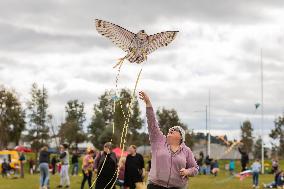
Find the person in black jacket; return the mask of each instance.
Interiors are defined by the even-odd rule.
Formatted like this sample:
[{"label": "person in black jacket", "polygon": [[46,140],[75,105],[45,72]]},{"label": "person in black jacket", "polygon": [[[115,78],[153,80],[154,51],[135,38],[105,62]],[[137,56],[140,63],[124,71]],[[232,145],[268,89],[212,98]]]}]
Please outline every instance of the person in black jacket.
[{"label": "person in black jacket", "polygon": [[206,170],[206,175],[209,175],[211,171],[211,164],[213,159],[208,157],[210,156],[208,155],[207,155],[205,160]]},{"label": "person in black jacket", "polygon": [[204,153],[202,151],[199,153],[199,157],[197,161],[197,165],[199,166],[199,172],[200,174],[204,174],[205,176],[206,172],[206,168],[204,166]]},{"label": "person in black jacket", "polygon": [[40,178],[40,187],[43,189],[47,189],[49,182],[49,155],[48,148],[49,147],[45,146],[43,147],[42,148],[40,152],[39,159]]},{"label": "person in black jacket", "polygon": [[95,159],[95,161],[94,168],[96,173],[97,171],[97,177],[95,185],[95,189],[113,189],[115,188],[114,184],[116,180],[117,168],[118,161],[117,160],[116,155],[112,150],[112,142],[108,142],[104,144],[104,149],[102,152],[98,153]]},{"label": "person in black jacket", "polygon": [[249,157],[247,152],[239,147],[238,149],[241,155],[241,162],[242,172],[246,170],[247,165],[249,162]]},{"label": "person in black jacket", "polygon": [[74,175],[78,175],[79,163],[78,159],[79,159],[80,156],[79,155],[77,151],[75,151],[77,150],[73,151],[72,158],[71,157],[72,169],[72,173],[71,173],[74,177]]},{"label": "person in black jacket", "polygon": [[125,185],[126,189],[135,189],[136,187],[136,183],[143,182],[143,178],[145,174],[144,164],[144,160],[142,155],[136,152],[137,147],[135,145],[131,145],[128,150],[129,154],[126,159],[125,168],[124,187]]}]

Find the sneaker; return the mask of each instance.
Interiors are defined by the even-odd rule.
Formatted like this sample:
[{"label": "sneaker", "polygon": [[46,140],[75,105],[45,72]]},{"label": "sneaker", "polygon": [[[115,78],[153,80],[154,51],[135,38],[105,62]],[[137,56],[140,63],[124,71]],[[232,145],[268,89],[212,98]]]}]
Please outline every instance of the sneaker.
[{"label": "sneaker", "polygon": [[58,185],[57,188],[62,188],[62,185]]},{"label": "sneaker", "polygon": [[69,185],[66,185],[65,188],[69,188]]}]

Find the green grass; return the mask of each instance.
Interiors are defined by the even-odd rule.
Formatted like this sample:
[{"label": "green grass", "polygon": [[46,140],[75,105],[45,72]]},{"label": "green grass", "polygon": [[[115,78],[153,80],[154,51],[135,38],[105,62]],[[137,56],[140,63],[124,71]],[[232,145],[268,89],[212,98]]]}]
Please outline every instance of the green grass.
[{"label": "green grass", "polygon": [[[253,178],[249,177],[242,181],[235,177],[231,177],[228,172],[223,169],[226,161],[221,161],[220,166],[221,170],[219,175],[217,177],[211,176],[199,175],[189,179],[189,188],[192,189],[247,189],[252,188],[252,179]],[[31,175],[30,176],[27,172],[24,179],[19,178],[17,179],[6,179],[0,178],[0,188],[3,189],[39,189],[39,174]],[[71,182],[71,189],[79,189],[82,178],[82,176],[70,176]],[[273,175],[266,174],[260,176],[260,186],[263,183],[267,183],[273,180]],[[58,185],[59,181],[59,176],[57,175],[53,176],[52,174],[50,182],[51,189],[54,189]],[[284,165],[284,161],[282,161],[281,166],[283,169]],[[239,170],[239,164],[236,160],[236,164]],[[86,182],[85,187],[87,189],[87,183]]]},{"label": "green grass", "polygon": [[[238,178],[233,178],[228,176],[224,173],[220,173],[220,175],[216,177],[212,176],[206,176],[200,175],[190,179],[189,184],[189,189],[244,189],[251,188],[251,177],[246,178],[244,181],[240,181]],[[19,178],[17,179],[4,179],[0,178],[0,189],[35,189],[39,188],[39,175],[30,175],[26,174],[24,179]],[[82,177],[80,176],[71,176],[71,189],[79,189]],[[58,185],[59,181],[59,175],[51,176],[50,185],[52,189],[53,189]],[[260,175],[260,183],[264,183],[269,182],[273,179],[273,175]],[[86,182],[85,187],[87,189],[87,183]]]}]

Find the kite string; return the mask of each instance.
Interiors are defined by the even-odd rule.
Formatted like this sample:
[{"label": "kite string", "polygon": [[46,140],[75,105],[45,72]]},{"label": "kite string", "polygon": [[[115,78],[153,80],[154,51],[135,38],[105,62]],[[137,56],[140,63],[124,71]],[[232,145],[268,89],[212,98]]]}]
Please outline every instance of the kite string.
[{"label": "kite string", "polygon": [[95,185],[97,180],[99,177],[104,166],[106,161],[107,155],[106,155],[103,162],[101,169],[100,169],[98,174],[96,178],[92,184],[90,188],[91,189],[92,189],[94,185]]},{"label": "kite string", "polygon": [[[121,71],[122,64],[120,64],[116,75],[115,84],[115,97],[113,99],[113,111],[112,109],[113,115],[114,115],[116,108],[116,99],[118,95],[118,83]],[[107,156],[104,159],[102,166],[96,178],[92,184],[90,188],[93,188],[94,184],[95,185],[97,180],[100,175],[103,168],[104,167]],[[115,126],[115,122],[113,119],[112,130],[112,135],[111,142],[112,142],[114,134]]]},{"label": "kite string", "polygon": [[[127,109],[128,114],[126,117],[122,106],[121,100],[119,100],[119,103],[122,110],[123,116],[123,117],[127,119],[125,120],[122,132],[121,131],[120,147],[122,150],[122,154],[124,153],[124,149],[128,130],[129,122],[131,114],[130,110],[133,104],[134,98],[139,81],[143,68],[144,64],[142,64],[142,66],[138,74],[133,91],[130,101],[130,105],[128,107],[128,111]],[[116,89],[115,93],[117,98],[118,84],[119,78],[122,64],[120,64],[116,78]],[[105,163],[107,156],[106,156],[103,163],[101,168],[95,180],[92,184],[90,188],[91,188],[95,185],[98,178],[105,164]],[[116,174],[116,178],[117,178],[119,169],[121,167],[118,167],[113,176],[111,180],[107,184],[104,188],[108,186]],[[113,116],[115,113],[115,105],[116,99],[114,99]],[[113,122],[113,136],[114,134],[114,126],[115,128],[114,121]],[[115,183],[115,181],[112,186],[113,187]]]},{"label": "kite string", "polygon": [[[122,150],[122,154],[121,152],[122,156],[124,153],[125,144],[128,131],[129,123],[131,114],[130,109],[131,109],[133,104],[136,91],[140,78],[143,68],[144,65],[142,63],[142,66],[140,70],[136,79],[135,86],[133,90],[132,96],[130,100],[130,105],[128,107],[128,113],[127,118],[124,123],[123,130],[121,134],[121,137],[120,146]],[[118,167],[116,173],[118,173],[120,167]],[[115,183],[114,182],[111,188],[113,187]],[[117,174],[116,179],[118,175],[119,174]]]},{"label": "kite string", "polygon": [[132,107],[134,100],[136,91],[139,81],[143,68],[144,63],[143,65],[142,63],[142,66],[137,76],[135,84],[132,95],[131,96],[130,103],[127,110],[127,114],[126,119],[124,123],[120,142],[120,147],[122,150],[122,152],[124,152],[125,140],[127,135],[129,123],[131,114],[130,110]]}]

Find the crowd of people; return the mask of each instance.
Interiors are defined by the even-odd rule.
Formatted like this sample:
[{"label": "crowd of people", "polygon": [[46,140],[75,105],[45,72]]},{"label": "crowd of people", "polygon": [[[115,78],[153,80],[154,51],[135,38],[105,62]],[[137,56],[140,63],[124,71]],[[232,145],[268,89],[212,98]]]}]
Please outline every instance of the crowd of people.
[{"label": "crowd of people", "polygon": [[219,171],[219,164],[217,159],[213,159],[208,156],[210,155],[207,155],[204,159],[204,153],[201,151],[199,154],[199,158],[197,159],[197,163],[199,167],[199,174],[207,175],[214,174],[212,175],[217,176]]},{"label": "crowd of people", "polygon": [[[252,179],[252,187],[255,188],[259,188],[259,176],[261,173],[262,167],[259,159],[255,159],[249,167],[249,156],[247,152],[242,149],[239,148],[239,153],[240,151],[241,157],[240,162],[241,168],[240,172],[236,172],[236,169],[235,160],[230,160],[228,164],[225,164],[225,170],[228,170],[231,176],[234,176],[239,177],[242,179],[249,175],[251,175]],[[212,175],[217,176],[217,175],[219,171],[219,165],[217,160],[216,159],[214,160],[207,155],[204,159],[204,154],[201,150],[197,159],[197,163],[200,169],[199,170],[199,174],[202,175]],[[280,169],[279,162],[275,159],[273,159],[271,164],[271,171],[270,173],[274,175],[274,180],[271,182],[267,184],[263,184],[264,189],[265,188],[271,188],[284,189],[284,172]]]},{"label": "crowd of people", "polygon": [[[41,189],[47,189],[50,185],[50,174],[54,174],[59,173],[60,177],[60,182],[57,188],[69,188],[70,186],[69,167],[71,167],[70,174],[74,176],[78,175],[80,169],[82,170],[82,176],[81,189],[85,188],[85,183],[87,182],[89,188],[92,187],[96,189],[104,188],[109,189],[114,188],[116,185],[122,189],[130,189],[139,188],[139,185],[144,185],[145,170],[144,165],[144,157],[136,151],[137,147],[134,145],[130,145],[128,149],[128,156],[119,158],[119,161],[116,154],[112,150],[114,145],[110,142],[104,143],[104,149],[98,153],[94,148],[87,148],[85,154],[80,155],[77,151],[73,151],[71,159],[69,154],[68,145],[64,144],[60,145],[60,153],[58,156],[49,154],[48,147],[46,144],[40,149],[38,160],[39,160],[40,186]],[[7,173],[9,165],[5,158],[1,166],[2,168],[2,177],[7,177]],[[30,175],[34,173],[35,163],[33,159],[30,159],[29,164]],[[82,167],[79,168],[79,159],[82,158]],[[71,162],[71,166],[69,166],[69,162]],[[95,179],[95,182],[93,186],[92,185]]]},{"label": "crowd of people", "polygon": [[[113,144],[110,142],[104,143],[102,151],[98,151],[94,148],[90,147],[86,149],[85,154],[80,154],[76,149],[69,154],[68,144],[61,144],[59,154],[50,154],[47,145],[44,145],[39,152],[38,160],[39,164],[38,169],[40,173],[40,189],[48,189],[50,185],[50,174],[54,174],[59,173],[60,179],[57,188],[70,188],[69,166],[71,175],[75,176],[82,172],[81,189],[84,189],[87,181],[88,188],[101,189],[114,189],[116,185],[121,189],[157,189],[187,189],[189,178],[198,174],[205,175],[212,175],[217,177],[220,170],[218,160],[210,158],[209,155],[204,156],[203,152],[200,152],[199,158],[195,158],[190,148],[185,145],[185,132],[182,127],[178,126],[171,127],[166,136],[162,133],[154,112],[149,96],[144,92],[140,92],[139,97],[145,102],[149,136],[152,156],[148,162],[147,171],[146,170],[143,156],[137,152],[137,147],[133,145],[128,146],[128,155],[125,157],[118,157],[113,151]],[[259,176],[262,166],[257,158],[248,169],[249,157],[247,152],[240,148],[239,149],[241,156],[240,164],[242,168],[241,173],[249,170],[252,175],[253,187],[259,188]],[[264,185],[265,188],[284,188],[284,172],[280,170],[279,164],[277,160],[272,160],[272,170],[274,177],[273,182]],[[226,168],[232,177],[236,175],[236,171],[235,160],[230,160]],[[1,166],[2,170],[2,177],[7,177],[9,167],[9,163],[5,158]],[[36,160],[30,158],[28,161],[30,174],[34,174],[35,168]],[[20,157],[21,177],[24,177],[23,168],[25,160],[25,156],[21,153]],[[82,164],[81,168],[78,166],[81,158]],[[144,182],[147,173],[147,184]]]}]

